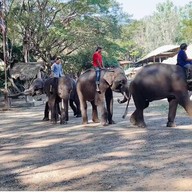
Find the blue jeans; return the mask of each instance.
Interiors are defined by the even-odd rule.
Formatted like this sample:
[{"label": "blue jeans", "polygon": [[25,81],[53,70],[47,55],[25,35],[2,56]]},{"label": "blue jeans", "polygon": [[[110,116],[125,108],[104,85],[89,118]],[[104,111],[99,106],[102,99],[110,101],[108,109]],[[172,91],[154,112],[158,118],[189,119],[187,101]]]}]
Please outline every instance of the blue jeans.
[{"label": "blue jeans", "polygon": [[100,80],[100,73],[101,69],[99,67],[95,67],[96,75],[96,84],[99,84]]}]

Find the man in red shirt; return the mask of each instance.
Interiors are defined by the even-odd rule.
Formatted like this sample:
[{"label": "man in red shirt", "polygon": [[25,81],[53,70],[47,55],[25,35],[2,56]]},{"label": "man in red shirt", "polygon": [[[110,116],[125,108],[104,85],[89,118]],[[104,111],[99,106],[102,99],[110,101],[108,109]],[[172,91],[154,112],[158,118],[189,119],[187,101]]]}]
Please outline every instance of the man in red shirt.
[{"label": "man in red shirt", "polygon": [[101,51],[102,51],[102,48],[101,47],[97,47],[97,48],[94,54],[93,55],[93,64],[92,62],[94,69],[95,67],[96,75],[96,91],[100,93],[99,87],[100,75],[100,71],[103,67],[103,63]]}]

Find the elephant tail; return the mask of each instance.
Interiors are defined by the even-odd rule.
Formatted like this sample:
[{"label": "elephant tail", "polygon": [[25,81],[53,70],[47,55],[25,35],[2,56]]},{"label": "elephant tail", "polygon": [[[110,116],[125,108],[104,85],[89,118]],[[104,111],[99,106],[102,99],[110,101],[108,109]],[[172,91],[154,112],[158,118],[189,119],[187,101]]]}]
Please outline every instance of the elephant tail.
[{"label": "elephant tail", "polygon": [[128,108],[131,97],[131,93],[129,91],[129,97],[127,99],[127,103],[125,111],[123,117],[122,115],[123,120],[126,116],[128,112]]}]

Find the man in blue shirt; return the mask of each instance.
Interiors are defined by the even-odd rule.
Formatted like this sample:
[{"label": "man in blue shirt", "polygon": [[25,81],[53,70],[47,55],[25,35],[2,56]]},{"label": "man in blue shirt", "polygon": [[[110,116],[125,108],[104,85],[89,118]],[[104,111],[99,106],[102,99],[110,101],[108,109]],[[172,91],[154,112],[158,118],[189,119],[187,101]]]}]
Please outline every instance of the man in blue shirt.
[{"label": "man in blue shirt", "polygon": [[64,75],[61,62],[61,58],[59,57],[57,57],[51,68],[52,74],[53,77],[57,77],[58,78]]},{"label": "man in blue shirt", "polygon": [[58,78],[64,76],[63,70],[61,62],[61,57],[56,57],[55,61],[51,67],[51,77],[54,77],[53,81],[53,85],[50,85],[50,93],[53,93],[53,87],[57,87],[58,82]]},{"label": "man in blue shirt", "polygon": [[178,52],[177,59],[177,65],[181,66],[186,72],[187,78],[188,80],[190,77],[190,70],[192,63],[192,59],[188,58],[186,52],[187,48],[187,44],[186,43],[182,43],[180,46],[180,51]]}]

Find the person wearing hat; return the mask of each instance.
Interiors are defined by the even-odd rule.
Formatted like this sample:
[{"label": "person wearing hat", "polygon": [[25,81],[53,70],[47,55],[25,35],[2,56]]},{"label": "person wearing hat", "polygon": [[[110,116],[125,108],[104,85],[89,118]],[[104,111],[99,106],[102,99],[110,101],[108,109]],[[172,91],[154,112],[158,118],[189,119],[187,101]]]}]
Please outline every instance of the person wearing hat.
[{"label": "person wearing hat", "polygon": [[97,48],[93,55],[92,60],[93,67],[95,68],[96,74],[96,91],[100,93],[99,85],[100,81],[100,72],[102,68],[104,68],[103,64],[102,55],[101,53],[102,49],[101,47],[97,47]]},{"label": "person wearing hat", "polygon": [[190,68],[192,64],[192,59],[188,58],[187,53],[186,55],[186,51],[188,46],[186,43],[182,43],[180,46],[180,51],[178,52],[177,59],[177,65],[181,66],[186,72],[187,77],[187,81],[192,81],[190,78]]},{"label": "person wearing hat", "polygon": [[56,57],[55,61],[51,67],[51,77],[54,77],[53,83],[54,84],[50,86],[50,93],[53,93],[53,86],[58,84],[58,78],[64,76],[63,70],[61,62],[61,57],[57,56],[59,57]]}]

